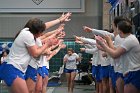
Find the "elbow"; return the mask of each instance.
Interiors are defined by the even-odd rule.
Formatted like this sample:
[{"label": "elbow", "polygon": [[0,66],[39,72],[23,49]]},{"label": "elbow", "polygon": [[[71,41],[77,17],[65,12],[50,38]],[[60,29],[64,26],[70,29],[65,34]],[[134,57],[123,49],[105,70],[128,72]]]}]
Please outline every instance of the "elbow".
[{"label": "elbow", "polygon": [[37,54],[32,54],[33,57],[39,57],[39,55]]},{"label": "elbow", "polygon": [[115,59],[119,57],[119,55],[111,55],[112,58]]},{"label": "elbow", "polygon": [[35,57],[39,57],[41,55],[38,53],[34,52],[30,54],[32,55],[30,56]]}]

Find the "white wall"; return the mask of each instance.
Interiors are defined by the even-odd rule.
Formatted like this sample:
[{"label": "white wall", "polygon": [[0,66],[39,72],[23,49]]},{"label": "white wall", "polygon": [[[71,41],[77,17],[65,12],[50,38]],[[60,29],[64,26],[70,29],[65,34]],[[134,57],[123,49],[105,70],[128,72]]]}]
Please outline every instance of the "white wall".
[{"label": "white wall", "polygon": [[[93,34],[88,34],[83,31],[82,30],[82,26],[86,25],[92,27],[100,29],[102,29],[102,0],[85,0],[85,12],[83,13],[73,13],[72,18],[71,16],[72,20],[68,23],[66,24],[65,28],[66,34],[66,38],[72,38],[72,35],[75,34],[81,36],[91,37],[92,35]],[[13,14],[1,13],[0,16],[0,38],[13,38],[18,31],[23,28],[23,27],[26,23],[31,17],[38,17],[42,19],[44,21],[49,21],[59,17],[62,14],[60,13],[41,13],[43,14],[35,13],[22,13],[18,14],[14,13]],[[49,31],[53,29],[48,30]]]}]

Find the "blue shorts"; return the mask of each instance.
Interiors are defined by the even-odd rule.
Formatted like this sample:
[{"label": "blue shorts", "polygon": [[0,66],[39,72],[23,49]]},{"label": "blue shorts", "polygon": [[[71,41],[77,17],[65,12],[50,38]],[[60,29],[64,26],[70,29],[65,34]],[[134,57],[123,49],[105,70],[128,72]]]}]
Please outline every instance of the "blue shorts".
[{"label": "blue shorts", "polygon": [[13,66],[14,65],[8,64],[2,64],[0,67],[0,77],[3,81],[4,79],[4,82],[8,85],[6,86],[11,86],[12,85],[14,80],[18,77],[24,80],[25,80],[24,75],[25,74],[18,69]]},{"label": "blue shorts", "polygon": [[130,83],[134,85],[139,91],[140,89],[140,70],[136,71],[129,72],[126,76],[125,74],[124,80],[126,86],[126,84],[130,84]]},{"label": "blue shorts", "polygon": [[40,67],[37,69],[37,73],[41,76],[43,77],[42,67]]},{"label": "blue shorts", "polygon": [[113,87],[115,88],[116,86],[116,75],[114,70],[114,66],[109,66],[109,78],[111,78]]},{"label": "blue shorts", "polygon": [[116,73],[115,77],[116,75],[116,82],[117,80],[120,76],[123,80],[124,78],[124,77],[122,73],[116,72],[115,75]]},{"label": "blue shorts", "polygon": [[31,78],[35,83],[37,79],[37,70],[29,65],[28,66],[28,67],[25,74],[25,80],[27,80],[29,78]]},{"label": "blue shorts", "polygon": [[43,66],[42,69],[43,76],[42,77],[44,78],[49,75],[49,70],[45,67],[47,66]]},{"label": "blue shorts", "polygon": [[109,66],[101,66],[100,69],[100,77],[101,79],[105,78],[109,78]]},{"label": "blue shorts", "polygon": [[96,67],[98,66],[92,65],[92,76],[95,77],[96,75]]},{"label": "blue shorts", "polygon": [[66,69],[65,67],[64,72],[67,73],[77,72],[77,69]]},{"label": "blue shorts", "polygon": [[97,82],[101,82],[100,73],[101,65],[97,65],[99,66],[96,66],[96,73],[95,77]]}]

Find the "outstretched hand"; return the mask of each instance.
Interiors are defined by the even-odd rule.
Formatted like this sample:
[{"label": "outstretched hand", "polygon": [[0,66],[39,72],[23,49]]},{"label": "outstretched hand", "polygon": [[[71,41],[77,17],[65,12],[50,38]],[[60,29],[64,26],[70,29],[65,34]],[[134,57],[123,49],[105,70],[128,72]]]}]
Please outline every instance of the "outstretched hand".
[{"label": "outstretched hand", "polygon": [[81,53],[82,52],[85,52],[85,48],[80,48]]},{"label": "outstretched hand", "polygon": [[79,36],[73,35],[75,39],[75,41],[81,41]]},{"label": "outstretched hand", "polygon": [[70,19],[71,21],[70,16],[73,14],[69,12],[65,14],[63,13],[59,19],[61,23],[64,22],[70,21]]},{"label": "outstretched hand", "polygon": [[83,26],[84,31],[87,32],[92,32],[92,28],[85,26]]},{"label": "outstretched hand", "polygon": [[64,44],[62,44],[60,45],[61,49],[67,48],[66,47],[66,45]]}]

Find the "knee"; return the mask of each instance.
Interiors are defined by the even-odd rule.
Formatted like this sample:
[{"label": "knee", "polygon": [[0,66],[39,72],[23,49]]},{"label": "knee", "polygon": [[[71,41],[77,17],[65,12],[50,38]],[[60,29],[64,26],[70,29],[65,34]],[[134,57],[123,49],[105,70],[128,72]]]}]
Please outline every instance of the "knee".
[{"label": "knee", "polygon": [[38,93],[40,93],[42,91],[42,87],[40,86],[41,87],[36,87],[35,91]]},{"label": "knee", "polygon": [[74,81],[74,79],[72,79],[69,81],[73,83]]},{"label": "knee", "polygon": [[34,93],[36,91],[34,90],[29,89],[29,91],[28,89],[29,93]]},{"label": "knee", "polygon": [[33,86],[32,86],[28,87],[28,89],[29,93],[34,93],[35,91],[35,87]]}]

